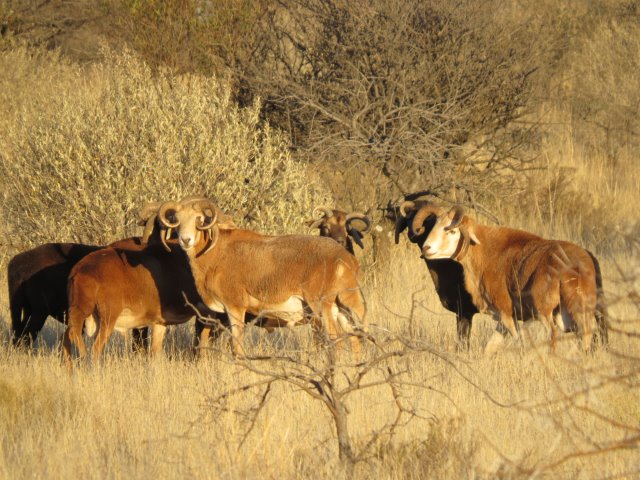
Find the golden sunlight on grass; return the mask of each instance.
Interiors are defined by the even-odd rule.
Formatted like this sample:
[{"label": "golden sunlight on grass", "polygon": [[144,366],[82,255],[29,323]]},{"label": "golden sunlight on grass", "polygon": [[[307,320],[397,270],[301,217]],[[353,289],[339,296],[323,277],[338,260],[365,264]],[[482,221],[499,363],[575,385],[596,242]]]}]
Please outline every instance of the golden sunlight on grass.
[{"label": "golden sunlight on grass", "polygon": [[[419,94],[417,104],[429,105],[447,76],[461,82],[449,87],[449,102],[415,114],[397,127],[395,144],[381,133],[392,116],[415,104],[398,105],[413,94],[401,81],[370,103],[348,105],[348,96],[367,82],[379,86],[374,78],[342,83],[320,68],[317,78],[306,78],[313,65],[300,61],[298,79],[282,94],[277,76],[299,60],[294,49],[300,44],[305,62],[322,55],[296,41],[285,45],[278,64],[266,46],[238,41],[263,20],[281,21],[286,28],[296,15],[270,16],[271,2],[224,2],[220,23],[197,2],[164,2],[175,9],[155,12],[156,2],[106,1],[138,29],[128,33],[138,51],[106,46],[90,63],[79,63],[56,51],[24,44],[4,31],[32,24],[31,11],[11,7],[21,2],[0,2],[0,285],[7,285],[7,264],[14,255],[47,242],[78,242],[100,245],[137,234],[135,213],[145,202],[205,194],[242,227],[271,234],[309,233],[304,223],[318,204],[371,211],[372,227],[356,255],[361,265],[371,338],[359,363],[348,349],[339,356],[307,326],[273,331],[248,326],[244,341],[249,359],[232,358],[225,333],[197,360],[192,353],[193,322],[170,328],[161,357],[133,353],[126,339],[112,334],[102,363],[78,362],[71,374],[62,364],[60,342],[66,327],[49,317],[32,353],[12,348],[7,287],[0,288],[0,479],[52,478],[391,479],[640,479],[640,323],[638,83],[640,33],[637,2],[622,0],[583,2],[519,1],[476,4],[495,7],[476,25],[526,25],[532,34],[554,31],[558,35],[525,51],[533,57],[547,55],[538,83],[526,91],[528,57],[515,57],[524,105],[512,111],[518,127],[498,129],[492,151],[476,148],[479,161],[461,156],[486,127],[483,112],[472,108],[475,132],[465,130],[457,92],[475,70],[455,70],[459,57],[454,29],[481,66],[501,50],[490,42],[478,53],[456,4],[441,1],[411,28],[435,28],[433,57],[447,53],[454,62],[440,61],[433,87],[407,75]],[[389,207],[405,193],[396,180],[424,189],[437,184],[436,201],[462,204],[482,223],[494,222],[577,243],[599,258],[610,320],[610,347],[585,356],[574,333],[561,334],[553,352],[544,326],[534,321],[521,325],[522,341],[508,340],[493,358],[482,351],[497,326],[487,314],[474,317],[469,352],[457,349],[455,315],[442,307],[419,251],[403,234],[396,246]],[[238,70],[255,79],[219,74],[223,65],[257,52],[263,46],[264,63]],[[173,46],[172,14],[192,29],[191,44]],[[490,154],[523,161],[522,170],[489,169]],[[371,4],[361,14],[346,3],[355,26],[369,25]],[[389,19],[406,27],[404,3],[392,4]],[[415,181],[396,174],[410,152]],[[218,47],[206,27],[215,28],[227,57],[211,59]],[[336,80],[337,90],[325,90],[335,109],[318,93],[324,81]],[[486,109],[501,103],[489,94],[501,88],[485,84]],[[374,134],[364,133],[367,113],[376,110]],[[444,198],[458,171],[466,180]],[[320,66],[337,65],[343,57],[329,55]],[[506,45],[524,39],[504,29]],[[365,60],[387,67],[375,51]],[[192,58],[182,54],[204,41]],[[165,25],[157,28],[153,18],[164,15]],[[442,120],[442,131],[424,125]],[[174,71],[160,61],[172,57]],[[380,158],[393,161],[378,170]],[[395,37],[392,21],[386,31]]]}]

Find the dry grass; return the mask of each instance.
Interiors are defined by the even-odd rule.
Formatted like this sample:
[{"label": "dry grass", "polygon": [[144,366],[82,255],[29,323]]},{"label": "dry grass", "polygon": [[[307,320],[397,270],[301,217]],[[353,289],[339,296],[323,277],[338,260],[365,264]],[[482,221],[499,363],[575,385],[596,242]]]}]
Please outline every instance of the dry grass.
[{"label": "dry grass", "polygon": [[[223,412],[213,400],[226,391],[259,379],[219,352],[197,363],[182,355],[191,339],[190,325],[173,330],[167,346],[169,358],[151,360],[126,354],[121,339],[113,339],[104,365],[78,369],[71,377],[62,367],[56,341],[63,329],[50,321],[34,355],[19,354],[8,347],[6,325],[0,355],[0,427],[5,433],[0,444],[0,476],[8,478],[59,475],[90,478],[123,477],[276,478],[341,478],[348,475],[339,464],[331,419],[326,409],[303,392],[286,385],[275,385],[250,434],[244,438],[250,424],[245,410],[259,403],[259,394],[250,391],[228,398]],[[377,441],[354,472],[358,478],[603,478],[633,478],[638,475],[637,450],[621,448],[619,443],[636,438],[640,429],[640,391],[638,387],[638,339],[614,333],[611,351],[584,358],[571,334],[566,336],[554,357],[547,352],[546,336],[539,324],[525,328],[526,349],[511,344],[495,358],[484,358],[481,351],[493,328],[493,320],[480,316],[475,323],[470,354],[453,353],[454,318],[440,307],[428,281],[422,279],[426,271],[414,252],[400,248],[395,270],[386,287],[367,287],[371,322],[381,328],[404,334],[410,329],[408,283],[426,287],[415,296],[412,337],[448,354],[452,364],[426,352],[387,363],[393,370],[409,367],[401,388],[401,401],[418,415],[400,429],[390,441]],[[349,421],[355,448],[361,448],[394,414],[394,399],[385,385],[358,393],[349,399]],[[247,343],[251,353],[268,355],[311,349],[311,333],[306,327],[270,334],[254,328]],[[638,332],[637,311],[628,301],[612,307],[617,327]],[[605,266],[608,277],[614,275],[610,265]]]},{"label": "dry grass", "polygon": [[[540,154],[547,168],[532,178],[532,188],[519,199],[496,199],[495,211],[504,222],[554,237],[576,241],[600,253],[615,328],[610,349],[585,358],[570,334],[550,356],[540,324],[525,327],[526,348],[510,344],[494,358],[484,358],[481,352],[495,325],[490,318],[479,316],[474,325],[470,353],[454,352],[454,317],[439,305],[426,269],[406,239],[392,249],[391,259],[367,274],[365,286],[371,324],[429,345],[450,360],[425,352],[388,362],[389,369],[410,371],[402,377],[401,402],[418,414],[392,436],[374,441],[352,475],[339,463],[332,421],[326,409],[303,392],[285,384],[276,384],[249,434],[250,420],[243,414],[260,400],[251,390],[229,398],[223,412],[212,399],[257,377],[218,351],[196,363],[183,353],[191,339],[191,324],[172,330],[167,346],[168,358],[150,360],[129,354],[119,337],[111,340],[104,365],[80,368],[71,376],[62,368],[58,347],[63,327],[49,320],[33,354],[14,352],[8,345],[8,307],[4,290],[0,299],[0,478],[52,477],[115,478],[131,477],[254,478],[639,478],[640,391],[638,261],[624,234],[638,226],[637,186],[640,175],[633,141],[615,157],[583,140],[589,130],[571,116],[568,105],[559,103],[552,115],[561,125],[544,140]],[[323,187],[289,156],[286,139],[260,122],[256,108],[236,109],[224,82],[200,77],[153,76],[144,65],[129,55],[107,54],[104,63],[81,68],[47,52],[18,49],[0,53],[0,183],[4,218],[0,226],[1,242],[22,247],[54,240],[105,242],[134,233],[132,212],[143,201],[200,192],[214,197],[242,222],[267,231],[303,231],[301,222],[313,204],[330,201]],[[349,421],[355,449],[361,452],[371,437],[390,420],[396,405],[387,385],[355,393],[349,400]],[[247,341],[251,353],[269,354],[312,348],[310,330],[303,328],[270,334],[254,329]],[[16,248],[1,246],[0,263],[3,267]],[[615,98],[631,104],[627,89]],[[381,238],[393,234],[384,226]]]}]

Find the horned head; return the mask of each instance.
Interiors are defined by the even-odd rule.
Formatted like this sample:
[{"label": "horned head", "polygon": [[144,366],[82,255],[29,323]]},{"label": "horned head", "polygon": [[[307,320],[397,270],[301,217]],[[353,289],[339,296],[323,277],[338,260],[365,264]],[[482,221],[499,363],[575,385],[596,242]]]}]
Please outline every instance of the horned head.
[{"label": "horned head", "polygon": [[459,261],[464,257],[471,246],[481,244],[475,232],[475,222],[465,215],[463,208],[459,206],[454,206],[447,212],[439,216],[434,226],[424,241],[422,247],[423,256],[428,259],[451,258]]},{"label": "horned head", "polygon": [[333,210],[325,206],[318,206],[313,209],[312,216],[315,218],[306,222],[305,222],[311,231],[312,230],[321,227],[326,221],[328,219],[333,217]]},{"label": "horned head", "polygon": [[362,248],[364,248],[362,241],[363,235],[369,231],[371,227],[371,222],[368,216],[364,214],[355,212],[349,213],[339,210],[329,208],[325,206],[319,206],[314,209],[313,214],[314,217],[319,217],[306,222],[310,229],[319,228],[321,236],[331,237],[346,248],[353,254],[353,248],[349,240],[349,236],[354,241]]},{"label": "horned head", "polygon": [[395,242],[399,244],[399,237],[402,232],[410,226],[409,233],[410,238],[414,238],[422,236],[426,232],[425,221],[432,216],[438,216],[443,214],[442,208],[429,201],[423,200],[417,201],[403,201],[398,208],[398,214],[396,218],[395,233]]},{"label": "horned head", "polygon": [[170,251],[166,241],[171,235],[172,229],[178,229],[180,246],[185,250],[191,249],[199,240],[199,235],[203,233],[209,242],[208,248],[200,254],[207,253],[215,244],[219,234],[218,223],[218,209],[211,201],[203,197],[187,197],[178,202],[170,201],[161,205],[158,211],[158,219],[167,229],[167,235],[161,237],[165,248]]}]

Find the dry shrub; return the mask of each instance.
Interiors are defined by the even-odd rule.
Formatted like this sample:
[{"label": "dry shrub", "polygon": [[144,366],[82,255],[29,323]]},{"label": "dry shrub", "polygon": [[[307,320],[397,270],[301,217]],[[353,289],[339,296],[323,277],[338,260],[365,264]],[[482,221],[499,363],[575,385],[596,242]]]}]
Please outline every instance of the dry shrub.
[{"label": "dry shrub", "polygon": [[72,59],[83,61],[91,61],[100,57],[100,45],[109,33],[110,13],[104,6],[103,0],[76,0],[54,1],[26,0],[1,0],[0,5],[0,49],[9,49],[20,43],[43,46],[47,48],[58,48]]},{"label": "dry shrub", "polygon": [[[523,147],[531,142],[530,127],[521,128],[513,122],[525,112],[531,98],[533,72],[540,61],[538,45],[541,38],[519,25],[495,21],[493,11],[500,2],[426,2],[410,0],[341,2],[332,0],[294,1],[279,2],[255,24],[256,33],[244,40],[239,52],[245,52],[251,42],[254,55],[242,63],[229,59],[247,92],[265,97],[265,116],[290,131],[301,156],[317,165],[326,164],[329,172],[338,170],[334,181],[362,182],[361,171],[371,169],[377,173],[375,197],[371,198],[369,189],[349,193],[357,202],[384,203],[392,196],[428,187],[437,192],[448,192],[452,188],[472,192],[502,186],[509,189],[514,183],[513,170],[520,171],[530,158],[523,153]],[[470,159],[460,148],[471,141],[478,142],[489,154],[482,160]]]},{"label": "dry shrub", "polygon": [[0,56],[0,89],[3,99],[0,173],[4,216],[1,235],[20,247],[52,241],[70,240],[103,244],[133,233],[134,213],[146,201],[178,198],[186,195],[203,194],[211,198],[239,222],[262,230],[293,231],[302,229],[301,220],[316,203],[328,201],[326,195],[309,178],[304,168],[291,160],[285,139],[258,118],[260,103],[239,109],[231,99],[230,87],[217,79],[197,76],[173,76],[168,73],[153,74],[145,64],[129,53],[118,54],[106,51],[104,62],[85,68],[63,61],[55,54],[21,48]]},{"label": "dry shrub", "polygon": [[232,58],[245,60],[251,53],[242,48],[256,33],[254,23],[265,11],[267,2],[263,0],[218,0],[214,2],[207,2],[199,0],[165,0],[161,2],[154,2],[134,0],[104,0],[104,4],[113,19],[112,41],[125,44],[132,48],[149,64],[155,68],[169,67],[176,71],[209,74],[223,74],[227,68],[227,61]]},{"label": "dry shrub", "polygon": [[637,187],[640,177],[637,158],[640,153],[640,95],[638,91],[636,73],[640,67],[640,12],[636,3],[623,0],[600,0],[572,5],[560,2],[544,2],[542,9],[538,2],[520,2],[519,16],[529,15],[557,44],[555,60],[545,68],[546,84],[539,87],[545,94],[539,99],[535,114],[528,117],[531,122],[539,122],[543,133],[538,151],[538,169],[527,176],[527,187],[514,196],[506,196],[502,189],[490,203],[502,222],[532,230],[547,236],[568,238],[592,249],[600,255],[628,249],[627,238],[640,228],[640,218],[637,213]]},{"label": "dry shrub", "polygon": [[475,441],[465,437],[464,428],[464,418],[448,418],[440,422],[436,423],[425,433],[424,438],[419,441],[408,442],[399,444],[395,443],[386,444],[380,448],[374,461],[370,462],[368,474],[362,477],[376,478],[376,473],[382,467],[387,471],[387,475],[392,478],[414,479],[435,478],[457,478],[461,479],[483,477],[477,468],[477,459],[478,447]]}]

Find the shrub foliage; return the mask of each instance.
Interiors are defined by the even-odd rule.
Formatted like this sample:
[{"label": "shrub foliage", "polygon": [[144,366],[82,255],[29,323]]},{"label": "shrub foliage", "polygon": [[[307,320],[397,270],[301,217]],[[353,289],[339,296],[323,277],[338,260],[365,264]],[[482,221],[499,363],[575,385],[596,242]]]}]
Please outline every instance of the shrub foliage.
[{"label": "shrub foliage", "polygon": [[314,204],[326,200],[326,195],[309,180],[304,167],[292,161],[285,139],[259,118],[260,103],[240,108],[234,102],[228,85],[214,78],[195,75],[175,76],[163,73],[153,74],[148,66],[133,55],[107,52],[103,62],[84,68],[70,64],[47,52],[20,49],[3,53],[0,59],[0,89],[3,93],[3,135],[0,141],[0,185],[3,192],[2,205],[6,221],[2,223],[3,236],[18,245],[31,245],[57,240],[103,243],[131,234],[136,210],[147,201],[179,198],[186,195],[203,194],[213,199],[241,223],[254,225],[265,231],[277,226],[279,230],[302,230],[301,219],[308,215]]}]

